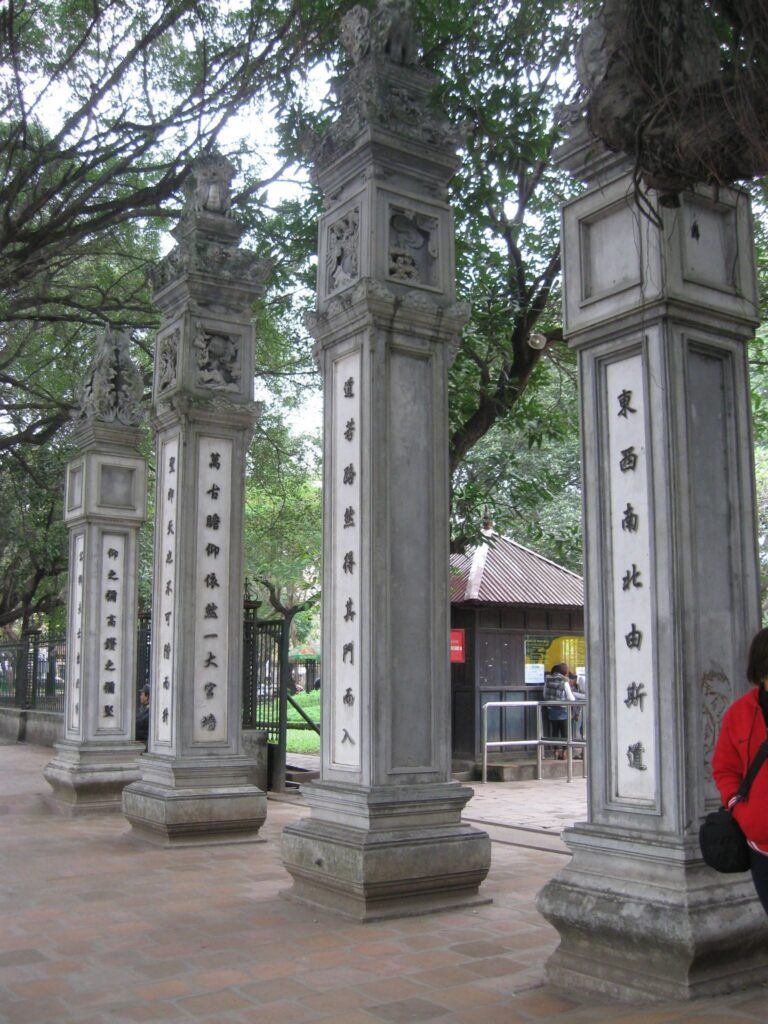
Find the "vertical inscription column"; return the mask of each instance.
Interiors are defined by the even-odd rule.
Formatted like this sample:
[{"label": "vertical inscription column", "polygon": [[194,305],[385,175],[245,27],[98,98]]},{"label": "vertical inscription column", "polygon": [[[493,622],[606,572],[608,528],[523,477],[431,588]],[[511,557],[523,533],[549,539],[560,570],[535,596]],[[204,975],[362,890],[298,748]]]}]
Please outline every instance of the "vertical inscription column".
[{"label": "vertical inscription column", "polygon": [[657,803],[657,776],[656,696],[652,607],[653,575],[650,546],[650,446],[647,442],[646,392],[642,356],[639,354],[607,364],[605,388],[607,410],[610,489],[610,520],[615,664],[614,701],[615,744],[612,755],[615,767],[615,798],[644,801],[653,806]]},{"label": "vertical inscription column", "polygon": [[359,351],[334,361],[332,378],[334,419],[331,438],[333,475],[331,524],[335,582],[332,593],[332,648],[335,652],[333,668],[330,678],[331,695],[330,763],[336,768],[360,770],[362,742],[360,711],[360,610],[361,605],[360,582],[363,571],[361,541],[363,524],[361,503],[360,378],[361,361]]},{"label": "vertical inscription column", "polygon": [[243,230],[230,216],[232,166],[220,156],[195,160],[186,187],[184,212],[174,233],[178,246],[154,269],[154,300],[163,313],[156,346],[153,403],[158,459],[153,620],[152,704],[149,752],[142,760],[142,779],[123,791],[123,811],[141,837],[163,845],[254,839],[266,815],[266,796],[253,782],[258,763],[243,754],[241,741],[242,639],[242,572],[245,459],[258,411],[253,399],[253,331],[250,306],[261,291],[267,264],[237,245]]},{"label": "vertical inscription column", "polygon": [[328,202],[319,230],[318,305],[309,323],[325,388],[322,768],[320,780],[302,789],[312,814],[283,832],[283,860],[293,879],[292,896],[362,920],[476,904],[491,859],[488,835],[461,823],[461,811],[472,792],[450,778],[448,626],[448,466],[447,371],[468,311],[455,301],[452,224],[446,186],[457,167],[456,140],[449,125],[428,103],[435,79],[418,64],[417,39],[401,4],[381,0],[373,12],[357,6],[344,16],[342,36],[353,65],[342,87],[341,115],[317,146],[316,176]]},{"label": "vertical inscription column", "polygon": [[67,467],[65,519],[71,531],[68,624],[69,670],[65,698],[65,732],[54,759],[45,768],[44,775],[54,790],[52,806],[68,813],[120,809],[122,788],[139,778],[138,760],[144,745],[134,743],[138,554],[138,533],[146,512],[146,463],[137,450],[143,435],[137,426],[142,418],[142,378],[129,357],[129,338],[123,333],[107,331],[98,338],[96,356],[80,394],[80,417],[71,441],[78,452]]}]

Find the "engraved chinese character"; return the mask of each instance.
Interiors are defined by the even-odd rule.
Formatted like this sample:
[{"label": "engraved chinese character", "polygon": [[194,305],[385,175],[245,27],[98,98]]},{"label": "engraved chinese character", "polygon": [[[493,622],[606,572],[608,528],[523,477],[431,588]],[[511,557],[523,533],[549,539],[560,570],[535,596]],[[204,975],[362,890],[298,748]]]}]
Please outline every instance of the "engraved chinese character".
[{"label": "engraved chinese character", "polygon": [[343,394],[345,398],[349,398],[354,397],[354,378],[350,377],[344,382],[343,389]]},{"label": "engraved chinese character", "polygon": [[344,468],[343,477],[343,483],[349,485],[353,484],[355,479],[356,473],[353,465],[351,463]]},{"label": "engraved chinese character", "polygon": [[643,586],[643,585],[639,578],[641,573],[633,562],[631,569],[628,569],[623,577],[622,584],[623,591],[628,591],[632,587],[639,588]]},{"label": "engraved chinese character", "polygon": [[212,699],[217,685],[215,682],[206,682],[204,685],[204,689],[205,695],[207,699]]},{"label": "engraved chinese character", "polygon": [[643,764],[643,756],[646,750],[641,742],[637,742],[627,747],[627,755],[629,767],[641,771],[647,770],[647,766]]},{"label": "engraved chinese character", "polygon": [[345,553],[343,561],[343,571],[346,573],[353,574],[355,563],[353,550]]},{"label": "engraved chinese character", "polygon": [[344,512],[344,522],[343,524],[344,528],[353,527],[355,526],[355,510],[352,506],[348,506]]},{"label": "engraved chinese character", "polygon": [[215,659],[215,654],[209,651],[207,654],[206,659],[204,663],[204,668],[213,667],[219,667]]},{"label": "engraved chinese character", "polygon": [[165,586],[165,595],[171,595],[172,593],[172,584],[171,580],[167,580]]},{"label": "engraved chinese character", "polygon": [[624,389],[618,396],[619,408],[618,416],[622,417],[626,419],[629,413],[637,413],[636,409],[632,408],[630,404],[632,399],[632,391]]},{"label": "engraved chinese character", "polygon": [[109,637],[105,639],[104,645],[104,649],[110,651],[116,651],[117,637]]},{"label": "engraved chinese character", "polygon": [[104,671],[115,671],[116,667],[114,663],[111,659],[107,659],[104,665]]},{"label": "engraved chinese character", "polygon": [[165,707],[162,712],[162,716],[161,716],[163,724],[167,724],[169,719],[169,708]]},{"label": "engraved chinese character", "polygon": [[171,646],[170,642],[165,642],[163,649],[163,655],[164,659],[169,660],[171,653]]},{"label": "engraved chinese character", "polygon": [[77,677],[75,681],[75,688],[78,689],[80,688],[80,677]]},{"label": "engraved chinese character", "polygon": [[221,468],[220,456],[220,452],[211,452],[210,455],[209,468],[215,469],[217,470]]},{"label": "engraved chinese character", "polygon": [[170,680],[168,676],[165,676],[162,682],[163,689],[167,690],[170,689]]},{"label": "engraved chinese character", "polygon": [[172,611],[168,611],[164,613],[164,615],[165,621],[167,625],[169,624],[172,616]]},{"label": "engraved chinese character", "polygon": [[214,530],[218,530],[220,525],[221,520],[218,514],[213,514],[211,515],[207,515],[206,520],[206,527]]},{"label": "engraved chinese character", "polygon": [[174,527],[173,520],[169,520],[167,524],[167,535],[173,535],[174,533]]},{"label": "engraved chinese character", "polygon": [[622,472],[633,471],[637,468],[638,456],[635,452],[634,446],[631,446],[621,452],[622,457],[619,464]]},{"label": "engraved chinese character", "polygon": [[346,609],[344,617],[344,621],[350,621],[354,620],[356,613],[354,610],[353,599],[349,597],[346,602]]},{"label": "engraved chinese character", "polygon": [[217,605],[214,603],[209,603],[205,605],[204,618],[207,619],[218,619],[217,610]]},{"label": "engraved chinese character", "polygon": [[104,705],[104,717],[114,717],[114,705]]},{"label": "engraved chinese character", "polygon": [[115,694],[115,681],[105,681],[102,688],[104,693],[109,694]]},{"label": "engraved chinese character", "polygon": [[169,474],[175,473],[175,469],[176,457],[169,457],[169,465],[168,470]]},{"label": "engraved chinese character", "polygon": [[637,532],[639,523],[639,518],[632,505],[628,503],[626,508],[623,513],[622,526],[622,530],[629,532]]},{"label": "engraved chinese character", "polygon": [[624,703],[627,708],[635,707],[639,707],[641,712],[644,710],[643,703],[647,695],[645,688],[643,683],[632,682],[627,687],[627,696]]},{"label": "engraved chinese character", "polygon": [[632,623],[630,632],[624,637],[628,648],[640,649],[642,641],[642,632],[638,630],[635,623]]},{"label": "engraved chinese character", "polygon": [[108,590],[105,594],[105,601],[115,603],[117,600],[117,592],[114,590]]},{"label": "engraved chinese character", "polygon": [[107,579],[111,581],[117,581],[119,578],[115,570],[111,568],[107,574]]},{"label": "engraved chinese character", "polygon": [[353,692],[351,687],[348,687],[342,699],[342,701],[345,705],[350,707],[354,705],[355,700]]},{"label": "engraved chinese character", "polygon": [[205,576],[205,584],[207,588],[212,589],[220,587],[217,577],[215,573],[210,573]]},{"label": "engraved chinese character", "polygon": [[217,721],[215,715],[210,714],[205,716],[201,720],[201,726],[205,729],[209,731],[214,731],[217,725]]},{"label": "engraved chinese character", "polygon": [[80,550],[78,557],[78,561],[83,563],[84,559],[84,552]]},{"label": "engraved chinese character", "polygon": [[109,548],[107,552],[107,557],[111,559],[116,559],[120,556],[118,550],[113,548]]},{"label": "engraved chinese character", "polygon": [[349,663],[354,665],[354,642],[348,642],[343,645],[342,660],[344,664],[347,659],[347,655],[349,655]]},{"label": "engraved chinese character", "polygon": [[344,728],[342,736],[341,743],[349,742],[351,745],[355,745],[355,742],[346,728]]},{"label": "engraved chinese character", "polygon": [[167,492],[167,499],[169,502],[173,502],[175,495],[175,491],[173,488],[169,488]]},{"label": "engraved chinese character", "polygon": [[81,656],[79,651],[76,656],[76,664],[78,664],[78,666],[81,662]]},{"label": "engraved chinese character", "polygon": [[115,615],[112,614],[108,615],[106,620],[108,627],[115,627],[117,621]]},{"label": "engraved chinese character", "polygon": [[346,423],[345,427],[344,436],[347,441],[352,441],[355,433],[356,426],[354,418],[350,418]]},{"label": "engraved chinese character", "polygon": [[172,550],[168,549],[165,561],[166,564],[172,564],[173,562],[173,557]]},{"label": "engraved chinese character", "polygon": [[220,552],[220,548],[214,544],[210,543],[206,545],[205,552],[207,556],[217,558]]},{"label": "engraved chinese character", "polygon": [[81,573],[77,578],[77,582],[78,584],[82,584],[83,580],[83,577]]},{"label": "engraved chinese character", "polygon": [[220,486],[214,483],[205,493],[211,496],[211,500],[218,500],[220,491],[221,490]]}]

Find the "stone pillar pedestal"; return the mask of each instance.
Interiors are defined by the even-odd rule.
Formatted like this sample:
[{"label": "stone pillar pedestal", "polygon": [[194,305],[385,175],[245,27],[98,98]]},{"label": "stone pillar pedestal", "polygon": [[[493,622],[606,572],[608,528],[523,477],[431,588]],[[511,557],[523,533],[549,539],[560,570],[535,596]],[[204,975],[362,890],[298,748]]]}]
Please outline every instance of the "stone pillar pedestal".
[{"label": "stone pillar pedestal", "polygon": [[539,894],[538,908],[560,933],[561,945],[551,961],[549,980],[557,986],[629,999],[682,999],[715,994],[763,981],[768,963],[768,925],[748,876],[720,876],[703,865],[698,847],[698,828],[704,814],[720,804],[709,767],[723,712],[744,690],[747,644],[760,624],[746,346],[758,317],[748,197],[739,191],[699,189],[684,194],[677,210],[654,204],[657,225],[635,203],[632,175],[612,160],[596,157],[594,144],[576,137],[564,150],[564,163],[593,187],[563,209],[566,335],[580,358],[590,715],[589,820],[564,832],[573,859]]},{"label": "stone pillar pedestal", "polygon": [[71,437],[78,453],[68,464],[66,476],[65,517],[70,535],[68,615],[68,668],[65,699],[65,729],[63,741],[56,744],[56,755],[43,772],[54,791],[51,806],[65,813],[120,810],[122,788],[140,777],[138,761],[144,745],[135,743],[138,531],[146,516],[146,462],[137,449],[143,434],[134,424],[140,420],[141,380],[128,358],[128,337],[107,332],[98,342],[97,356],[81,400],[83,420]]},{"label": "stone pillar pedestal", "polygon": [[[445,189],[456,168],[455,144],[448,125],[427,107],[433,78],[416,64],[412,27],[405,28],[408,53],[387,42],[393,12],[383,2],[372,15],[358,7],[346,15],[344,37],[355,65],[342,88],[342,115],[321,143],[316,162],[317,178],[329,202],[320,226],[318,311],[311,324],[325,386],[322,779],[302,788],[312,814],[283,832],[283,861],[293,880],[292,896],[362,921],[484,903],[478,891],[491,863],[488,835],[461,822],[461,812],[472,790],[450,780],[450,688],[448,632],[449,592],[447,371],[468,311],[455,305],[452,220]],[[420,116],[398,119],[406,97]]]},{"label": "stone pillar pedestal", "polygon": [[257,412],[253,399],[253,332],[250,304],[260,292],[265,263],[237,246],[242,230],[229,216],[229,188],[234,168],[220,157],[202,157],[193,166],[184,214],[175,232],[179,244],[156,269],[154,298],[163,315],[156,346],[153,396],[157,454],[151,717],[148,754],[142,758],[142,778],[123,792],[123,810],[137,835],[161,845],[253,841],[266,816],[266,796],[254,783],[258,763],[242,752],[242,560],[245,459]]}]

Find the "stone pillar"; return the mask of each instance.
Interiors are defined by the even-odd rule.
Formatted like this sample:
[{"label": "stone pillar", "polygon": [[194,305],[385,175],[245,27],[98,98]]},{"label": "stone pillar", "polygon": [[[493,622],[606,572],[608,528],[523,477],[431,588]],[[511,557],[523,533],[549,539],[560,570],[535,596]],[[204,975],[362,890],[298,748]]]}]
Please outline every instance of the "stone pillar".
[{"label": "stone pillar", "polygon": [[242,632],[242,559],[245,458],[257,413],[253,398],[253,331],[250,305],[261,291],[266,262],[237,247],[243,230],[229,215],[232,166],[219,156],[195,160],[187,187],[184,213],[174,233],[178,244],[159,265],[153,277],[154,301],[163,313],[156,344],[153,402],[157,458],[151,716],[148,754],[142,758],[142,780],[125,789],[122,808],[133,828],[147,839],[164,845],[220,841],[240,841],[254,838],[266,815],[266,796],[253,782],[257,763],[243,755],[241,744]]},{"label": "stone pillar", "polygon": [[72,815],[86,811],[120,811],[122,788],[140,777],[138,759],[144,745],[135,743],[138,532],[146,516],[146,460],[139,454],[142,387],[140,374],[128,356],[128,335],[106,331],[98,339],[95,359],[81,394],[79,422],[71,438],[77,452],[67,465],[64,517],[69,529],[68,664],[65,700],[65,739],[56,745],[56,756],[43,771],[54,792],[53,806]]},{"label": "stone pillar", "polygon": [[461,812],[472,791],[450,779],[448,620],[448,459],[447,372],[468,312],[455,304],[452,217],[446,200],[447,184],[457,168],[455,138],[445,120],[427,105],[434,78],[417,64],[414,36],[402,5],[382,1],[373,14],[358,6],[343,17],[342,39],[354,63],[341,91],[341,115],[320,143],[315,172],[328,204],[320,225],[317,313],[311,323],[325,389],[322,773],[320,780],[302,788],[312,815],[283,831],[283,860],[293,879],[292,896],[364,920],[483,903],[477,892],[491,861],[488,835],[461,823]]},{"label": "stone pillar", "polygon": [[632,174],[615,159],[596,155],[596,144],[579,134],[562,151],[564,165],[587,180],[588,191],[565,206],[563,217],[565,332],[580,361],[590,715],[589,821],[564,831],[573,859],[539,894],[539,909],[562,936],[549,973],[552,984],[630,999],[694,998],[763,981],[768,963],[768,926],[748,876],[720,876],[702,865],[697,838],[702,815],[720,804],[709,766],[723,712],[744,690],[747,643],[760,624],[749,395],[746,348],[758,318],[749,201],[742,191],[701,188],[682,194],[679,209],[652,202],[655,222],[636,203]]}]

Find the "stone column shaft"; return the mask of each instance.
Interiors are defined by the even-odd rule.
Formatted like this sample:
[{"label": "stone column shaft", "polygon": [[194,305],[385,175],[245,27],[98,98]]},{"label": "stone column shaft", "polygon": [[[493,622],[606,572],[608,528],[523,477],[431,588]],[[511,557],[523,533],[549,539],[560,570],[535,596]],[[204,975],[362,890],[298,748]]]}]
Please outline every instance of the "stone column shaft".
[{"label": "stone column shaft", "polygon": [[[563,209],[565,327],[570,345],[578,350],[581,396],[590,714],[590,820],[564,832],[573,860],[539,895],[539,908],[561,933],[561,945],[550,965],[554,984],[631,999],[690,998],[745,986],[765,975],[768,927],[748,876],[719,876],[702,864],[697,831],[703,815],[720,804],[709,766],[723,712],[744,690],[746,648],[760,621],[746,346],[758,316],[748,198],[738,191],[701,189],[684,194],[678,210],[656,206],[657,226],[636,205],[631,174],[599,162],[583,173],[593,187]],[[586,146],[577,139],[564,150],[571,169],[582,169]]]}]

